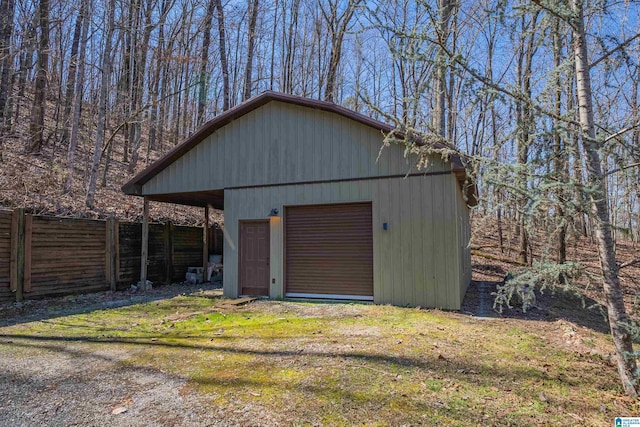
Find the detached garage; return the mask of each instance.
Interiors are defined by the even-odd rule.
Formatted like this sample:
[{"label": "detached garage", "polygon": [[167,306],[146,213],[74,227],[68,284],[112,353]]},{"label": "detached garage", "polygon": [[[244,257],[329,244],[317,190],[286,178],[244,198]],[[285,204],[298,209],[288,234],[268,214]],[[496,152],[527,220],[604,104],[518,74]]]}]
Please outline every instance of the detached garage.
[{"label": "detached garage", "polygon": [[331,103],[271,92],[266,92],[214,118],[187,140],[132,179],[122,189],[128,194],[142,196],[147,200],[224,209],[225,225],[224,263],[224,292],[226,296],[257,295],[275,298],[319,298],[361,300],[402,305],[458,309],[471,278],[469,239],[469,206],[475,203],[475,187],[468,184],[466,172],[457,157],[447,161],[434,157],[426,169],[417,170],[415,158],[405,156],[403,147],[393,145],[381,149],[385,133],[392,131],[391,126]]}]

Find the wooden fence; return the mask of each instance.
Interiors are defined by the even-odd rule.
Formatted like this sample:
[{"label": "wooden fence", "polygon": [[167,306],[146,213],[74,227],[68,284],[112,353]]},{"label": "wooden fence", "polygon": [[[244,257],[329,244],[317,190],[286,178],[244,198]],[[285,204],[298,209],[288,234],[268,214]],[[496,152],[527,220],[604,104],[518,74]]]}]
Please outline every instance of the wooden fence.
[{"label": "wooden fence", "polygon": [[[0,210],[0,301],[20,300],[27,298],[93,292],[127,287],[139,280],[140,274],[142,225],[138,223],[120,222],[114,219],[102,220],[69,219],[26,214],[22,208],[12,211]],[[201,227],[176,226],[169,222],[164,224],[149,224],[149,239],[148,279],[155,283],[169,283],[183,280],[188,266],[201,266],[203,262],[203,232]],[[214,226],[208,232],[215,244],[209,246],[210,253],[221,253],[222,235],[220,229]]]}]

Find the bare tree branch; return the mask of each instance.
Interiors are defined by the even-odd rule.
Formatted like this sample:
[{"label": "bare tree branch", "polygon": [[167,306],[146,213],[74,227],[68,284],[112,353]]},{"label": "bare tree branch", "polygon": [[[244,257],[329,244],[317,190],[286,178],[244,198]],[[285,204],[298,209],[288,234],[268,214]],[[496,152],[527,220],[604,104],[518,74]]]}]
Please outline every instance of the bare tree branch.
[{"label": "bare tree branch", "polygon": [[621,50],[629,44],[640,37],[640,32],[624,41],[614,48],[604,53],[601,57],[596,60],[591,62],[590,68],[593,68],[613,54],[618,51]]}]

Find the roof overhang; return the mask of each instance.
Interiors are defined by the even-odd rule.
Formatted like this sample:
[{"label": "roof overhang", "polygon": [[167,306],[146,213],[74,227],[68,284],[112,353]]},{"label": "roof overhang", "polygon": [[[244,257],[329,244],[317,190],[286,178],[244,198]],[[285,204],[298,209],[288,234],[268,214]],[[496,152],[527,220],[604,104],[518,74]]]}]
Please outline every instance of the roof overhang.
[{"label": "roof overhang", "polygon": [[201,207],[211,206],[216,209],[223,210],[224,208],[224,190],[210,190],[208,191],[185,192],[166,194],[157,194],[144,196],[149,200],[190,206]]},{"label": "roof overhang", "polygon": [[[147,167],[122,186],[122,191],[127,195],[143,196],[143,186],[154,177],[218,129],[230,123],[234,120],[272,101],[276,101],[331,112],[350,119],[386,133],[393,131],[394,127],[388,124],[351,110],[331,102],[323,101],[271,91],[266,91],[226,111],[204,124],[193,134],[183,142],[175,147],[162,157]],[[477,203],[477,188],[474,184],[468,185],[469,177],[459,157],[455,154],[451,159],[452,170],[467,195],[468,204],[474,207]],[[167,201],[173,203],[184,204],[196,206],[204,206],[203,201],[207,199],[200,196],[206,193],[213,193],[210,191],[203,192],[167,194],[163,195],[146,195],[150,200]]]}]

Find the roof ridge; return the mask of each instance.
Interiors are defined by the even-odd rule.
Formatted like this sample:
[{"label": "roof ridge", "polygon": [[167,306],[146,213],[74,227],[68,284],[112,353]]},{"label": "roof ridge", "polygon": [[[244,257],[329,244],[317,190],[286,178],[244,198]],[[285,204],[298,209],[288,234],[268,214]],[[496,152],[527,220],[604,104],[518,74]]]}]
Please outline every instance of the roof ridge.
[{"label": "roof ridge", "polygon": [[[149,165],[122,186],[122,192],[131,195],[142,195],[142,186],[176,160],[192,149],[218,129],[272,101],[276,101],[331,112],[384,132],[390,132],[396,128],[391,125],[347,108],[333,102],[303,97],[296,95],[267,90],[260,93],[216,116],[201,126],[191,135],[181,143],[176,146],[159,159]],[[465,169],[457,155],[451,157],[451,164],[454,171],[460,171]],[[460,183],[464,185],[464,180]]]}]

